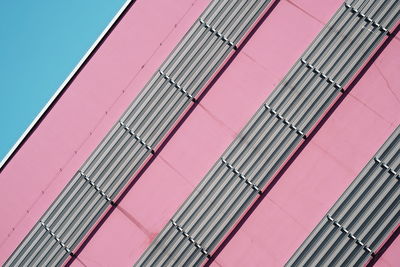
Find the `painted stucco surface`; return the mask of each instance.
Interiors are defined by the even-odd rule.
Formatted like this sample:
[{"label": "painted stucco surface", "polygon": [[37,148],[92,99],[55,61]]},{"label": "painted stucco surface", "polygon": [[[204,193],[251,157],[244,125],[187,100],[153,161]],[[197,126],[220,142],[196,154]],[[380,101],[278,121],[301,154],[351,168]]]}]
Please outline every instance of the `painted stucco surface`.
[{"label": "painted stucco surface", "polygon": [[138,0],[74,81],[49,114],[0,175],[0,193],[4,196],[0,211],[2,217],[0,231],[0,262],[4,262],[56,197],[102,139],[111,127],[146,83],[208,4],[209,0],[169,0],[165,1],[147,0]]},{"label": "painted stucco surface", "polygon": [[[215,266],[241,266],[245,264],[251,266],[280,266],[284,265],[344,191],[400,123],[400,80],[397,74],[400,68],[400,62],[396,59],[400,57],[400,42],[394,38],[352,90],[290,166],[222,251],[216,259]],[[377,262],[377,266],[398,266],[400,262],[400,250],[398,238],[387,251]]]},{"label": "painted stucco surface", "polygon": [[[316,1],[306,0],[281,0],[277,5],[204,97],[129,191],[125,197],[84,248],[72,265],[77,266],[131,266],[140,256],[271,92],[341,4],[341,0]],[[1,223],[0,242],[0,263],[8,256],[54,199],[114,123],[209,2],[208,0],[176,1],[138,0],[99,51],[74,82],[50,114],[0,176],[0,193],[5,194],[8,205],[2,205],[0,210],[7,218]],[[214,261],[212,265],[231,266],[282,266],[294,252],[341,194],[400,122],[400,80],[398,76],[400,68],[400,41],[395,37],[309,143]],[[400,264],[400,247],[398,238],[378,262],[376,266],[395,266]]]},{"label": "painted stucco surface", "polygon": [[[89,265],[100,258],[106,267],[115,261],[103,253],[112,250],[115,258],[122,259],[118,263],[128,264],[138,259],[142,253],[187,197],[257,109],[307,47],[342,2],[338,0],[330,6],[330,10],[325,10],[326,14],[319,19],[312,17],[307,11],[285,1],[281,1],[223,74],[170,141],[145,173],[129,192],[121,203],[119,210],[110,216],[110,222],[106,221],[79,256],[81,261]],[[233,260],[224,263],[224,257],[213,262],[225,266],[256,263],[247,257],[245,261],[238,261],[248,246],[248,242],[236,246],[230,253],[240,256],[226,255]],[[316,206],[316,220],[320,219],[318,210],[326,210],[329,206],[319,204],[319,197],[325,198],[323,194],[315,194],[304,204]],[[301,170],[309,173],[317,160],[331,164],[333,169],[336,163],[327,155],[322,152],[314,156],[312,165]],[[114,229],[115,225],[111,220],[123,219],[123,214],[130,214],[125,220],[130,222],[130,226],[116,235]],[[279,224],[281,217],[277,207],[271,214],[264,214],[263,220],[271,220],[272,225]],[[349,180],[342,181],[333,192],[340,195],[357,172],[349,172]],[[263,258],[269,248],[256,244],[251,248]],[[136,231],[140,234],[126,242],[125,233],[135,235]],[[261,224],[250,227],[256,232],[264,228],[262,221]],[[312,228],[299,230],[306,237]],[[271,247],[279,240],[264,236],[262,237],[271,240]],[[279,246],[282,256],[288,253],[286,248]],[[105,242],[111,238],[117,238],[115,243]],[[335,197],[331,196],[326,202],[335,201]],[[288,23],[282,23],[282,17],[288,19]],[[302,242],[303,240],[298,234],[295,238]],[[295,23],[302,31],[292,27]],[[390,134],[390,130],[386,128],[385,135]],[[375,152],[372,146],[369,151]],[[379,140],[375,143],[380,146]]]},{"label": "painted stucco surface", "polygon": [[392,267],[399,266],[400,258],[399,260],[400,250],[400,238],[397,237],[394,241],[388,248],[382,256],[377,262],[375,266],[378,267]]}]

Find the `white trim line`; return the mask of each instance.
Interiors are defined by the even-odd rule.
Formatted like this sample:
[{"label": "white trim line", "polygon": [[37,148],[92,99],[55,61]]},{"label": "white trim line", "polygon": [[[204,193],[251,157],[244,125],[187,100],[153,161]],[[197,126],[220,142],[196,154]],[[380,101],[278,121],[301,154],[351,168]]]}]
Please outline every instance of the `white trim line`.
[{"label": "white trim line", "polygon": [[9,151],[2,160],[0,164],[0,170],[3,166],[18,147],[33,128],[54,101],[63,90],[65,87],[75,75],[87,59],[96,48],[116,22],[132,1],[136,0],[127,0],[110,22],[97,39],[82,58],[72,71],[67,77],[61,85],[50,99],[24,132],[18,140]]}]

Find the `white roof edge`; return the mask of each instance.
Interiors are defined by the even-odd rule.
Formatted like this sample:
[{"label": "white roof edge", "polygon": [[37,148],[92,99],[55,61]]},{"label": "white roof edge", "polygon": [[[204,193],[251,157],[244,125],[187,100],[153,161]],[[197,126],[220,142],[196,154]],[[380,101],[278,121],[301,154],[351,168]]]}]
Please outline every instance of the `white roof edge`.
[{"label": "white roof edge", "polygon": [[104,30],[78,63],[61,85],[46,104],[34,119],[28,127],[13,146],[5,156],[0,163],[0,171],[4,165],[34,127],[49,108],[50,106],[55,100],[65,87],[75,75],[85,62],[92,53],[98,46],[103,39],[127,8],[134,0],[126,0],[126,1]]}]

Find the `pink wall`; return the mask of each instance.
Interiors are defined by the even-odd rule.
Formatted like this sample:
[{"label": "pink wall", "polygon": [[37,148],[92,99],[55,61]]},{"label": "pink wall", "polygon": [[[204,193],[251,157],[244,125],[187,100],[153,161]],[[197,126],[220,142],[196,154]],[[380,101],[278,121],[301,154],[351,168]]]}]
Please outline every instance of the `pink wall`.
[{"label": "pink wall", "polygon": [[[118,208],[103,225],[79,256],[79,260],[89,266],[99,261],[106,266],[115,264],[125,266],[136,261],[198,183],[273,89],[314,38],[342,2],[337,1],[315,15],[320,17],[316,19],[308,15],[309,11],[301,10],[292,3],[281,1],[238,55],[229,67],[170,141],[152,164],[123,200]],[[236,253],[244,248],[237,247],[232,253]],[[107,255],[106,251],[111,251],[112,258]],[[291,25],[299,25],[300,31]],[[123,226],[116,232],[114,227]],[[282,18],[288,21],[282,24]],[[108,242],[111,238],[116,242]]]},{"label": "pink wall", "polygon": [[53,109],[0,175],[0,193],[3,197],[3,203],[0,207],[2,216],[0,231],[0,262],[4,262],[64,187],[69,180],[90,154],[141,89],[208,4],[210,0],[167,0],[163,1],[149,0],[138,0],[62,97]]},{"label": "pink wall", "polygon": [[400,239],[398,236],[385,252],[380,259],[376,262],[375,266],[378,267],[392,267],[399,266],[400,264]]},{"label": "pink wall", "polygon": [[[342,0],[313,1],[309,0],[281,0],[265,21],[190,115],[154,161],[82,251],[73,266],[131,266],[139,257],[250,118],[311,42],[341,4]],[[6,259],[88,156],[209,2],[209,0],[164,0],[138,0],[115,30],[29,140],[0,175],[0,191],[6,198],[7,205],[1,205],[0,212],[5,215],[0,228],[0,262]],[[400,41],[395,38],[286,172],[212,264],[227,266],[282,266],[293,253],[392,131],[400,122],[400,80],[396,76],[400,68]],[[394,266],[399,264],[400,247],[397,240],[378,262],[378,266]]]},{"label": "pink wall", "polygon": [[[233,266],[283,266],[323,217],[365,165],[390,135],[400,122],[400,80],[398,76],[400,68],[400,42],[394,38],[371,67],[288,169],[218,256],[212,265]],[[377,266],[400,266],[400,254],[399,237],[377,263]]]}]

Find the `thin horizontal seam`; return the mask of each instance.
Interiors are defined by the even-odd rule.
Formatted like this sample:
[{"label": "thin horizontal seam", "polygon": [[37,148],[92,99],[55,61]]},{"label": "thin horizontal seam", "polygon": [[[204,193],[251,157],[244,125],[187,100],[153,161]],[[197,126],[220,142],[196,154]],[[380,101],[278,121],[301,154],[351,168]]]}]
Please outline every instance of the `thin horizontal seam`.
[{"label": "thin horizontal seam", "polygon": [[344,89],[343,88],[339,83],[335,82],[332,78],[328,77],[328,75],[324,73],[313,65],[305,60],[302,57],[300,61],[313,71],[313,72],[317,74],[329,83],[332,84],[333,84],[334,87],[340,90],[340,92],[344,93]]},{"label": "thin horizontal seam", "polygon": [[373,257],[375,254],[372,250],[368,245],[364,243],[347,229],[336,220],[332,218],[333,217],[329,214],[326,215],[326,216],[328,220],[332,222],[334,226],[338,227],[340,230],[341,231],[345,233],[349,238],[355,240],[355,243],[358,245],[362,246],[364,250],[371,254]]},{"label": "thin horizontal seam", "polygon": [[360,16],[366,20],[366,21],[371,22],[373,23],[371,24],[377,27],[382,31],[387,33],[387,35],[388,35],[392,34],[388,31],[388,29],[384,27],[375,21],[371,18],[367,16],[363,13],[352,6],[350,4],[346,3],[345,2],[345,7],[351,9],[351,11],[355,13],[359,16]]},{"label": "thin horizontal seam", "polygon": [[65,243],[61,241],[60,237],[57,236],[44,222],[40,220],[40,223],[44,228],[57,242],[58,243],[69,253],[72,254],[72,253],[71,249],[67,246],[66,245]]},{"label": "thin horizontal seam", "polygon": [[265,102],[264,106],[271,114],[275,115],[278,119],[283,121],[283,123],[289,125],[289,128],[293,130],[298,134],[304,139],[308,138],[307,137],[306,134],[292,123],[285,118],[274,109],[267,104]]},{"label": "thin horizontal seam", "polygon": [[251,186],[252,189],[256,191],[257,191],[261,196],[262,192],[258,186],[250,181],[246,176],[237,169],[236,168],[231,165],[233,164],[228,163],[226,159],[222,157],[221,160],[228,168],[229,169],[236,174],[238,174],[241,179],[248,185]]},{"label": "thin horizontal seam", "polygon": [[214,28],[203,20],[203,19],[200,18],[199,20],[201,24],[202,24],[213,33],[218,37],[219,37],[230,46],[231,46],[235,49],[237,49],[237,47],[235,43],[230,40],[221,33]]},{"label": "thin horizontal seam", "polygon": [[114,204],[114,203],[108,195],[102,190],[91,180],[90,180],[89,176],[82,171],[80,170],[79,172],[81,176],[82,177],[83,177],[85,181],[89,183],[91,187],[92,187],[103,196],[106,200],[112,204]]},{"label": "thin horizontal seam", "polygon": [[121,120],[119,122],[121,126],[123,126],[126,131],[127,131],[137,140],[144,146],[153,153],[155,153],[154,152],[153,148],[146,143],[142,138],[131,129]]},{"label": "thin horizontal seam", "polygon": [[159,70],[159,72],[166,80],[172,84],[178,89],[186,96],[190,99],[195,102],[196,100],[194,96],[192,95],[174,80],[163,71],[161,70]]},{"label": "thin horizontal seam", "polygon": [[377,157],[374,158],[374,159],[382,168],[387,170],[390,174],[392,174],[398,179],[400,179],[400,173],[397,172],[387,164],[381,160]]},{"label": "thin horizontal seam", "polygon": [[194,244],[197,249],[201,249],[199,250],[208,257],[210,257],[210,255],[205,248],[204,248],[196,241],[185,231],[184,231],[182,227],[177,224],[172,218],[171,221],[171,222],[175,228],[185,236],[190,242]]}]

